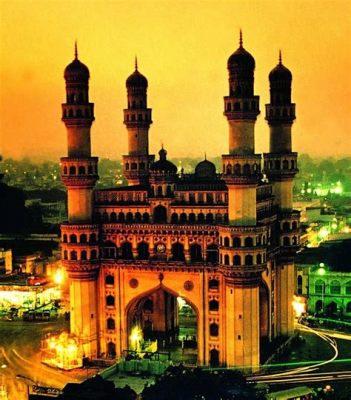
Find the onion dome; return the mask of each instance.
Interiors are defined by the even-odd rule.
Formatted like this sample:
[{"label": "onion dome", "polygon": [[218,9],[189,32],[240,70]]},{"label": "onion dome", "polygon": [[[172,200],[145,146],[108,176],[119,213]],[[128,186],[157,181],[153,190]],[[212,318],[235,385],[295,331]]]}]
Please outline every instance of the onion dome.
[{"label": "onion dome", "polygon": [[206,156],[205,159],[197,164],[195,168],[195,174],[197,178],[205,179],[206,178],[208,179],[212,179],[216,177],[216,168],[214,164],[206,159]]},{"label": "onion dome", "polygon": [[78,56],[77,43],[75,43],[75,58],[65,69],[64,73],[64,77],[66,81],[78,82],[80,81],[87,82],[89,79],[90,75],[88,67],[84,64],[82,63],[78,60]]},{"label": "onion dome", "polygon": [[285,67],[282,63],[282,61],[281,50],[279,53],[279,62],[277,66],[269,73],[269,78],[270,82],[281,81],[287,81],[291,82],[292,79],[292,75],[289,69]]},{"label": "onion dome", "polygon": [[138,70],[137,57],[135,60],[135,71],[127,78],[126,83],[126,87],[129,88],[142,88],[146,89],[148,86],[148,82],[145,76],[142,75]]},{"label": "onion dome", "polygon": [[172,174],[176,174],[177,172],[177,167],[171,162],[166,159],[167,153],[167,151],[162,147],[160,151],[159,152],[159,160],[155,162],[150,166],[150,170],[154,172],[163,173],[161,172]]},{"label": "onion dome", "polygon": [[240,30],[239,48],[229,57],[227,64],[229,70],[237,69],[242,70],[244,69],[249,70],[254,70],[255,68],[255,61],[252,55],[243,48],[243,46],[242,31]]}]

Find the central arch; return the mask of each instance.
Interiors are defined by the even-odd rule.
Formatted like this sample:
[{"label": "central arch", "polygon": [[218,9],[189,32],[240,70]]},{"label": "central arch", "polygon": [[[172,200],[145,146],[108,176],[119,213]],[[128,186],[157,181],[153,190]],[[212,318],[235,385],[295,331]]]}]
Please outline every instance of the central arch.
[{"label": "central arch", "polygon": [[130,301],[126,308],[127,328],[127,336],[125,346],[125,350],[133,350],[138,352],[155,351],[162,353],[168,353],[173,362],[180,362],[193,365],[197,363],[198,359],[198,330],[199,312],[195,305],[187,299],[179,296],[177,293],[167,288],[162,284],[154,288],[137,296]]}]

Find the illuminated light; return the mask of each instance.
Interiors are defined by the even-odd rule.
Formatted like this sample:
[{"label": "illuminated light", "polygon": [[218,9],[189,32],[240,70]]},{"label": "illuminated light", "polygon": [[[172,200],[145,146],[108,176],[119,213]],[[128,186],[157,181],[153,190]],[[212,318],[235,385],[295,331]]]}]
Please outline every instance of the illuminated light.
[{"label": "illuminated light", "polygon": [[312,191],[311,187],[310,189],[309,187],[307,190],[307,194],[308,192],[310,194]]},{"label": "illuminated light", "polygon": [[344,233],[350,233],[350,227],[348,226],[347,225],[344,229]]},{"label": "illuminated light", "polygon": [[60,284],[62,284],[63,280],[63,273],[61,269],[57,269],[55,273],[54,278],[55,283]]},{"label": "illuminated light", "polygon": [[132,329],[130,337],[131,347],[132,350],[136,351],[140,351],[141,349],[141,342],[143,338],[142,332],[140,328],[138,326],[134,326]]},{"label": "illuminated light", "polygon": [[329,230],[326,228],[324,227],[320,229],[318,233],[318,235],[321,236],[319,237],[323,239],[327,238],[328,234],[329,236]]},{"label": "illuminated light", "polygon": [[296,317],[300,317],[302,314],[306,312],[306,305],[301,298],[302,297],[294,296],[294,300],[292,303],[293,307]]},{"label": "illuminated light", "polygon": [[333,230],[337,229],[337,225],[338,224],[334,223],[331,225],[332,229],[335,229]]},{"label": "illuminated light", "polygon": [[[324,264],[322,263],[321,262],[320,267],[319,269],[318,267],[317,274],[321,276],[322,276],[326,274],[326,268],[325,270]],[[323,264],[323,265],[321,265],[321,264]]]}]

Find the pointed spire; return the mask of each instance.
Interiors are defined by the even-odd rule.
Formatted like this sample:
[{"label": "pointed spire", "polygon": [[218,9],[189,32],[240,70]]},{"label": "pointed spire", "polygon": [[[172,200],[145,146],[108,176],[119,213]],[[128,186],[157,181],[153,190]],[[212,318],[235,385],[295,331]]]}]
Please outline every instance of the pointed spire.
[{"label": "pointed spire", "polygon": [[137,56],[135,56],[135,70],[138,71],[138,63]]},{"label": "pointed spire", "polygon": [[77,40],[75,40],[75,60],[78,60],[78,51],[77,44]]},{"label": "pointed spire", "polygon": [[239,45],[241,49],[243,46],[243,38],[242,31],[240,28],[239,41]]},{"label": "pointed spire", "polygon": [[207,160],[207,155],[205,150],[204,157],[204,159]]},{"label": "pointed spire", "polygon": [[280,49],[279,52],[279,65],[282,65],[282,53]]}]

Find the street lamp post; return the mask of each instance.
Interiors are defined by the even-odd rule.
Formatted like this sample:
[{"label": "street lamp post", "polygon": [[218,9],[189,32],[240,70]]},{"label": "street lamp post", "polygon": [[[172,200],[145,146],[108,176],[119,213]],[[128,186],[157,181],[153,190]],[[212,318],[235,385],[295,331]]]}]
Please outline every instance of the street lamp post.
[{"label": "street lamp post", "polygon": [[[325,264],[322,262],[321,262],[317,271],[317,274],[320,276],[324,276],[326,273]],[[324,304],[325,298],[325,289],[326,285],[324,281],[323,280],[322,289],[322,314],[324,315],[325,308]]]}]

